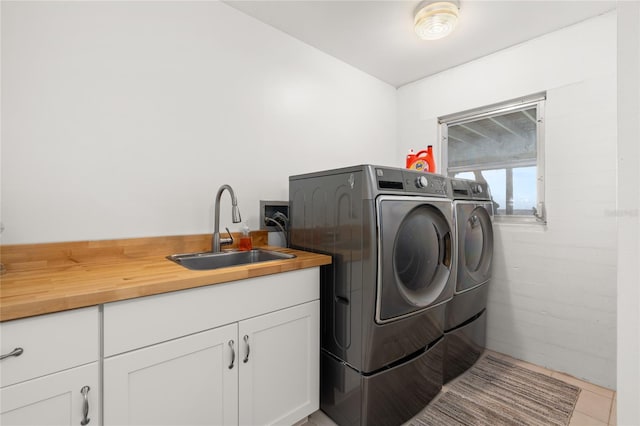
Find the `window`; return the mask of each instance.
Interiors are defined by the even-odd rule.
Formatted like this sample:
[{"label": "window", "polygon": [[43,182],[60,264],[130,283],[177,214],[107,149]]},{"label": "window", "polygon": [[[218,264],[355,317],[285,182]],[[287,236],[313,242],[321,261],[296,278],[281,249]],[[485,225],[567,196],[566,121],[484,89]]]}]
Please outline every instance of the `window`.
[{"label": "window", "polygon": [[440,118],[441,139],[443,143],[443,160],[448,176],[486,181],[489,185],[494,201],[494,212],[497,220],[511,221],[538,222],[546,223],[544,203],[544,108],[545,94],[536,95]]}]

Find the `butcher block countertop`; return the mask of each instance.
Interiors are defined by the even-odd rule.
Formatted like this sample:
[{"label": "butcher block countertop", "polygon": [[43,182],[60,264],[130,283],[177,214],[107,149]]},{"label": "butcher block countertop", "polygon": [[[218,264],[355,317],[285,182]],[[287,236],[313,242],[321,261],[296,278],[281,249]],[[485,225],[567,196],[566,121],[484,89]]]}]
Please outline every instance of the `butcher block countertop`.
[{"label": "butcher block countertop", "polygon": [[211,250],[211,234],[183,236],[140,238],[134,239],[0,246],[0,260],[4,267],[4,272],[0,277],[0,321],[5,321],[145,296],[250,278],[330,264],[331,256],[279,247],[266,247],[267,231],[254,231],[252,235],[253,246],[293,254],[295,258],[203,271],[189,270],[167,259],[169,254],[199,252]]}]

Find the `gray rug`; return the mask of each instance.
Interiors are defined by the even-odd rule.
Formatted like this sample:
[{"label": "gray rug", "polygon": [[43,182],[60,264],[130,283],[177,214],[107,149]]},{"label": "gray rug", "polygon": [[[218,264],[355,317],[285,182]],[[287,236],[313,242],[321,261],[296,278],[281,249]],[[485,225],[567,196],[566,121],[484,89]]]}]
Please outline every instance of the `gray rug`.
[{"label": "gray rug", "polygon": [[489,426],[506,425],[568,425],[580,392],[579,388],[551,377],[522,368],[500,359],[488,355],[480,360],[469,370],[453,382],[451,387],[408,424],[414,426],[448,426],[463,425],[468,426],[485,425]]}]

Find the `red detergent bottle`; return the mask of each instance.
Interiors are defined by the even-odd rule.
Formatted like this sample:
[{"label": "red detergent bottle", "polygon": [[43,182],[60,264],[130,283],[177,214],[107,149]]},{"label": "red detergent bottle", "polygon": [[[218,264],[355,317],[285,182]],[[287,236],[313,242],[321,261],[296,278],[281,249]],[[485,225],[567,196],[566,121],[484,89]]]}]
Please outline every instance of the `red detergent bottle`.
[{"label": "red detergent bottle", "polygon": [[409,154],[407,157],[407,168],[409,169],[426,172],[432,173],[436,172],[435,162],[433,154],[433,150],[432,145],[428,145],[427,150],[422,150],[418,152],[412,157],[410,162]]}]

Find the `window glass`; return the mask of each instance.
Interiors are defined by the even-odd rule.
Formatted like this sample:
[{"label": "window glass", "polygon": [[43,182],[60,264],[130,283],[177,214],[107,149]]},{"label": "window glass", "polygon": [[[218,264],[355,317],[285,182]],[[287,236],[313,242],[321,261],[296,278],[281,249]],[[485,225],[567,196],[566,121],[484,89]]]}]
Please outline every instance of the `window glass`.
[{"label": "window glass", "polygon": [[531,100],[505,103],[451,116],[440,118],[443,146],[443,156],[446,160],[447,174],[451,176],[488,182],[494,202],[494,212],[497,216],[528,218],[544,222],[543,148],[543,95],[535,95]]},{"label": "window glass", "polygon": [[[454,177],[479,181],[484,181],[488,183],[494,203],[494,214],[501,215],[532,215],[536,206],[536,167],[522,167],[518,168],[485,170],[477,170],[465,172],[458,172],[453,174]],[[512,191],[509,198],[507,190],[507,173],[512,173]]]},{"label": "window glass", "polygon": [[449,168],[488,166],[502,164],[506,162],[529,163],[535,164],[537,155],[536,146],[536,107],[520,111],[451,125],[448,128]]},{"label": "window glass", "polygon": [[520,215],[529,215],[533,214],[533,210],[536,206],[536,167],[513,168],[513,214]]}]

